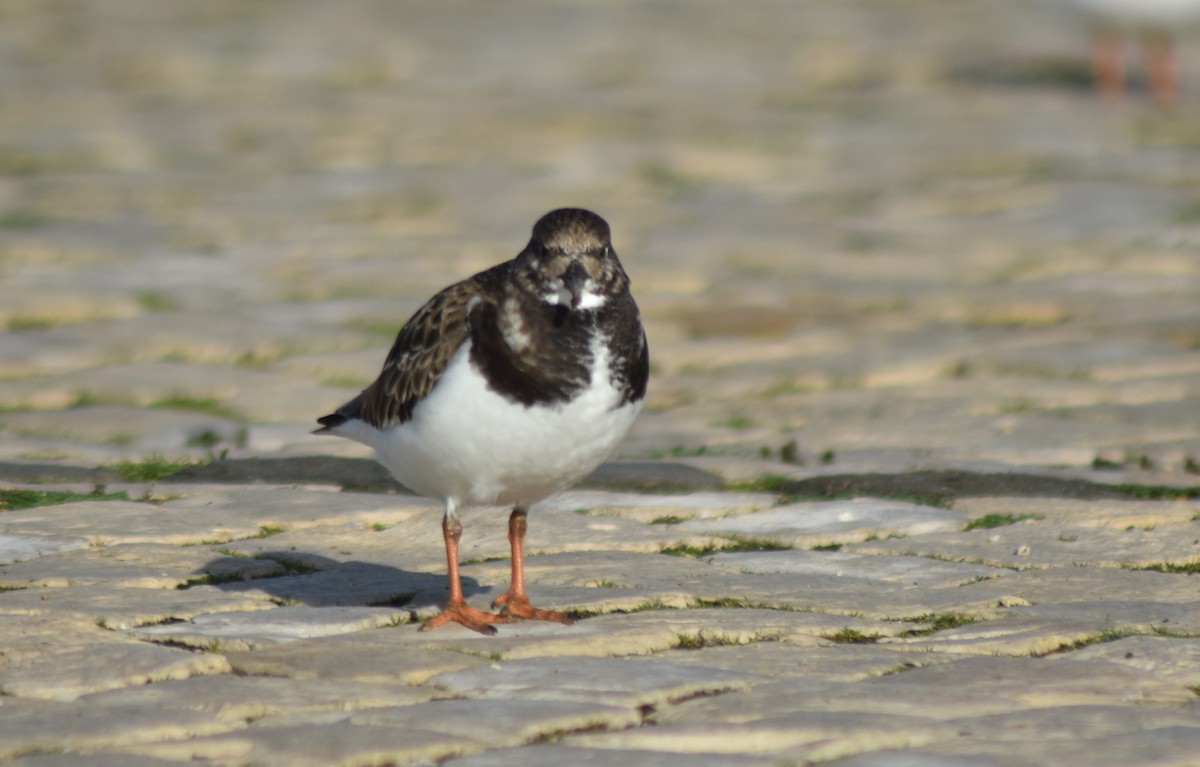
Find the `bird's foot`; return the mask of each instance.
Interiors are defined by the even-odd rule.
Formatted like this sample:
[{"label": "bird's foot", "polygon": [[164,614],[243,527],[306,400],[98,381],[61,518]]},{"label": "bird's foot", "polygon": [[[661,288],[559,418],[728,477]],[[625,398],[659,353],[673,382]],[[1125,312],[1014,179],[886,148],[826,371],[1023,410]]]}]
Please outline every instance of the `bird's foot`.
[{"label": "bird's foot", "polygon": [[456,622],[471,630],[488,635],[494,635],[497,630],[490,624],[507,622],[511,619],[507,615],[488,613],[471,607],[464,602],[448,603],[441,612],[426,621],[420,630],[427,631],[441,626],[449,622]]},{"label": "bird's foot", "polygon": [[533,607],[525,595],[516,596],[510,593],[506,593],[493,600],[492,608],[498,610],[502,616],[527,620],[537,620],[561,623],[567,625],[574,623],[572,618],[561,612]]}]

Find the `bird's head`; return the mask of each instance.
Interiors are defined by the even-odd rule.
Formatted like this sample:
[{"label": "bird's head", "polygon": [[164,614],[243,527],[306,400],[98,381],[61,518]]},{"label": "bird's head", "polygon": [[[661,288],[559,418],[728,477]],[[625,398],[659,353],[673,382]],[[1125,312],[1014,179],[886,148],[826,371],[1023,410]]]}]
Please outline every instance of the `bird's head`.
[{"label": "bird's head", "polygon": [[629,281],[611,244],[609,225],[604,219],[588,210],[564,208],[549,212],[535,224],[530,242],[517,258],[518,284],[546,304],[563,307],[573,311],[587,311],[597,309],[605,304],[609,296],[625,288]]}]

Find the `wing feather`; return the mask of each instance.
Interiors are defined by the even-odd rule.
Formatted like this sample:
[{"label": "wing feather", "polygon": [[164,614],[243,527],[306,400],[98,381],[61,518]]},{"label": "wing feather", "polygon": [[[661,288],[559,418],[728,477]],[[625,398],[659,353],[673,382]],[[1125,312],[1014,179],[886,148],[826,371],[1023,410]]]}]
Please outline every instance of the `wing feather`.
[{"label": "wing feather", "polygon": [[468,318],[472,299],[479,296],[473,279],[450,286],[430,299],[400,330],[379,377],[363,394],[360,418],[375,427],[380,429],[404,423],[411,419],[414,406],[433,389],[453,356],[469,336],[470,328]]},{"label": "wing feather", "polygon": [[366,389],[335,412],[318,420],[324,427],[321,431],[330,431],[349,420],[358,419],[380,429],[402,424],[411,419],[414,408],[434,387],[444,372],[450,360],[470,334],[468,317],[476,301],[485,300],[479,292],[492,269],[444,289],[435,295],[414,314],[399,332],[378,378]]}]

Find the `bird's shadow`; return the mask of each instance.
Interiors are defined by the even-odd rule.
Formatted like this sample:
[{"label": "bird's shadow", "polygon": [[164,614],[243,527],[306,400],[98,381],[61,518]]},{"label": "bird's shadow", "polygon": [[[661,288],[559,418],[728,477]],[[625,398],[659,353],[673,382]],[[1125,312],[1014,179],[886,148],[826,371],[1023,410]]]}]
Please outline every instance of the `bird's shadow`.
[{"label": "bird's shadow", "polygon": [[[370,606],[402,607],[414,610],[441,606],[447,598],[447,579],[444,573],[416,572],[371,562],[355,561],[339,561],[319,554],[289,551],[267,551],[255,554],[253,558],[224,556],[213,559],[199,569],[195,578],[180,588],[207,584],[232,593],[265,593],[280,605],[321,607]],[[461,576],[464,597],[490,592],[493,588],[481,586],[475,578]]]}]

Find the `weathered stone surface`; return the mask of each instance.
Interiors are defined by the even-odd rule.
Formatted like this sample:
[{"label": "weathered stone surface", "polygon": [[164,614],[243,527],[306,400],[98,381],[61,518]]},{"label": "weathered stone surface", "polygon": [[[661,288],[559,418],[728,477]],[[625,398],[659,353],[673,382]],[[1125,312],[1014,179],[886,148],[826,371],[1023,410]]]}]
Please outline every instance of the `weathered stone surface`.
[{"label": "weathered stone surface", "polygon": [[85,755],[73,754],[40,755],[20,758],[10,763],[18,767],[169,767],[176,762],[128,754],[112,754],[90,753]]},{"label": "weathered stone surface", "polygon": [[88,693],[200,675],[228,673],[230,665],[220,656],[194,654],[182,650],[145,644],[97,627],[83,616],[62,613],[38,616],[0,615],[0,693],[12,697],[70,701]]},{"label": "weathered stone surface", "polygon": [[517,622],[499,625],[499,635],[486,637],[455,627],[448,631],[423,634],[404,633],[403,640],[428,648],[448,649],[505,660],[525,658],[550,658],[562,656],[581,656],[596,657],[657,654],[673,648],[712,645],[745,645],[761,642],[781,642],[813,646],[829,642],[822,638],[846,630],[882,636],[905,630],[903,626],[840,616],[758,609],[658,609],[629,614],[606,615],[581,620],[570,626],[537,622]]},{"label": "weathered stone surface", "polygon": [[[564,764],[580,765],[584,767],[668,767],[678,763],[680,756],[671,752],[574,747],[548,745],[530,749],[500,749],[452,760],[445,763],[454,767],[557,767]],[[686,758],[690,767],[765,767],[778,763],[774,757],[722,754],[689,754]]]},{"label": "weathered stone surface", "polygon": [[218,763],[251,764],[285,764],[300,767],[325,767],[336,764],[371,764],[436,762],[451,756],[484,750],[484,745],[468,737],[408,728],[351,725],[337,722],[271,727],[254,727],[227,734],[128,748],[128,752],[177,761],[214,761]]},{"label": "weathered stone surface", "polygon": [[95,585],[61,588],[30,588],[4,593],[0,605],[0,615],[33,615],[73,613],[85,616],[93,624],[117,630],[178,620],[188,620],[207,613],[264,610],[275,607],[268,595],[259,593],[240,594],[227,592],[211,586],[199,586],[186,590],[155,588],[112,588],[99,583]]},{"label": "weathered stone surface", "polygon": [[226,731],[234,728],[202,712],[163,710],[138,705],[131,707],[92,707],[79,702],[66,703],[24,699],[16,699],[5,703],[3,715],[0,719],[0,759],[11,760],[22,755],[52,753],[65,750],[83,752],[118,746],[124,749],[140,744],[182,740]]},{"label": "weathered stone surface", "polygon": [[177,649],[131,642],[126,644],[78,647],[68,651],[55,651],[29,661],[5,666],[0,672],[0,694],[18,697],[70,701],[86,694],[106,690],[145,685],[153,683],[202,675],[227,673],[232,669],[223,657],[189,652]]},{"label": "weathered stone surface", "polygon": [[43,534],[48,530],[60,535],[76,535],[101,544],[136,543],[161,543],[194,544],[210,541],[221,542],[260,535],[263,529],[289,528],[355,522],[363,525],[392,523],[418,515],[427,504],[423,501],[401,500],[380,496],[306,492],[276,488],[237,488],[205,494],[201,497],[184,495],[160,504],[106,501],[87,501],[8,512],[0,522],[3,530],[11,534]]},{"label": "weathered stone surface", "polygon": [[768,508],[775,505],[777,496],[765,493],[710,492],[695,492],[685,495],[659,495],[648,499],[644,493],[629,492],[625,487],[615,491],[602,492],[582,489],[570,490],[558,494],[539,505],[568,511],[581,510],[592,516],[620,516],[648,523],[670,520],[674,523],[695,517],[711,519]]},{"label": "weathered stone surface", "polygon": [[745,753],[776,754],[786,751],[810,763],[817,763],[866,751],[922,745],[949,734],[946,726],[920,717],[882,714],[834,713],[812,711],[800,716],[783,716],[759,720],[751,723],[730,723],[699,725],[667,725],[608,734],[581,735],[570,738],[569,742],[592,747],[657,750],[678,754],[706,753],[737,754]]},{"label": "weathered stone surface", "polygon": [[863,555],[840,551],[785,550],[760,552],[734,552],[717,554],[709,560],[712,564],[732,571],[766,573],[816,574],[894,582],[931,587],[961,585],[984,578],[1002,577],[1008,571],[992,567],[934,560],[929,558],[911,556]]},{"label": "weathered stone surface", "polygon": [[[730,670],[756,674],[766,677],[837,681],[858,681],[932,664],[950,662],[954,656],[920,651],[905,653],[895,652],[895,645],[880,646],[876,643],[854,644],[836,643],[826,640],[819,646],[805,646],[798,651],[794,643],[761,642],[742,646],[704,646],[694,649],[679,649],[663,657],[672,663]],[[869,637],[881,625],[877,624],[873,627],[855,629]],[[835,633],[851,626],[839,625],[829,633]]]},{"label": "weathered stone surface", "polygon": [[620,730],[640,724],[641,715],[635,710],[592,702],[563,700],[506,700],[502,702],[488,699],[435,701],[414,707],[384,709],[360,712],[348,719],[353,724],[390,727],[423,729],[454,734],[495,747],[522,745],[554,733],[599,729]]},{"label": "weathered stone surface", "polygon": [[458,651],[427,649],[394,631],[382,630],[350,633],[257,647],[252,651],[230,650],[226,657],[233,669],[240,674],[307,679],[346,679],[369,683],[397,681],[418,686],[437,674],[485,665],[491,661],[483,657]]},{"label": "weathered stone surface", "polygon": [[[386,4],[5,3],[0,42],[0,481],[88,495],[101,485],[153,503],[90,501],[0,513],[0,759],[56,767],[198,763],[339,767],[407,763],[657,765],[833,764],[881,767],[1190,766],[1196,761],[1200,428],[1195,409],[1200,360],[1195,84],[1200,72],[1180,38],[1183,103],[1168,113],[1149,110],[1137,70],[1122,110],[1087,95],[1086,28],[1049,4],[929,0],[741,5],[713,0],[564,4],[411,4],[402,15]],[[533,603],[586,615],[573,626],[511,622],[488,638],[455,626],[417,630],[447,599],[440,502],[405,495],[361,443],[311,436],[315,418],[354,396],[376,376],[399,326],[435,291],[517,253],[538,213],[565,204],[593,207],[608,218],[646,324],[653,365],[644,411],[614,457],[576,489],[531,510],[526,578]],[[463,590],[484,608],[510,581],[506,508],[463,508]],[[119,470],[155,455],[193,465],[157,482],[128,482]]]},{"label": "weathered stone surface", "polygon": [[281,607],[276,609],[246,612],[212,613],[197,616],[189,621],[139,627],[130,631],[134,636],[155,641],[176,643],[201,649],[213,646],[231,650],[248,650],[277,643],[370,629],[407,622],[409,615],[406,611],[389,608],[325,607]]},{"label": "weathered stone surface", "polygon": [[1150,567],[1168,564],[1185,565],[1200,557],[1200,535],[1189,529],[1143,529],[1130,526],[1121,530],[1105,527],[1053,524],[1032,519],[1016,524],[990,529],[925,536],[919,538],[851,544],[847,551],[872,554],[902,553],[1019,569],[1038,567],[1051,567],[1065,563],[1085,562],[1095,566],[1120,567]]},{"label": "weathered stone surface", "polygon": [[37,559],[61,551],[69,551],[85,548],[89,545],[87,540],[79,537],[59,536],[1,534],[0,539],[0,565]]},{"label": "weathered stone surface", "polygon": [[386,709],[423,703],[435,696],[433,691],[399,685],[387,685],[328,679],[310,680],[252,677],[226,675],[158,683],[144,689],[134,688],[88,695],[81,702],[100,707],[110,706],[120,709],[136,706],[204,712],[232,725],[237,725],[291,715],[329,712],[344,713],[368,709]]},{"label": "weathered stone surface", "polygon": [[85,551],[72,550],[70,554],[46,556],[27,562],[0,566],[0,587],[17,588],[56,588],[102,584],[116,588],[172,589],[194,582],[243,578],[250,579],[283,574],[285,567],[273,559],[223,556],[213,547],[145,543],[92,547]]},{"label": "weathered stone surface", "polygon": [[1133,636],[1092,645],[1062,656],[1063,661],[1104,661],[1142,670],[1164,678],[1174,679],[1181,685],[1194,689],[1200,686],[1200,638],[1183,639],[1164,636]]},{"label": "weathered stone surface", "polygon": [[1108,705],[1132,702],[1180,705],[1194,700],[1194,694],[1172,680],[1130,668],[1099,662],[1064,663],[1060,658],[1041,659],[1031,662],[1011,658],[973,657],[955,663],[933,665],[865,682],[865,686],[875,686],[886,695],[905,696],[920,689],[945,688],[947,680],[954,679],[959,688],[972,690],[994,699],[1010,701],[1015,705],[1030,707],[1097,704]]},{"label": "weathered stone surface", "polygon": [[740,515],[718,520],[691,520],[678,525],[679,529],[696,534],[738,535],[772,539],[803,547],[887,537],[918,535],[958,529],[963,523],[961,515],[951,511],[902,502],[858,499],[851,501],[793,504],[747,515]]},{"label": "weathered stone surface", "polygon": [[491,699],[518,699],[588,701],[629,708],[658,705],[690,696],[745,689],[760,679],[752,675],[718,670],[705,670],[636,658],[624,659],[564,657],[508,661],[491,666],[446,673],[433,677],[428,684],[451,693],[468,694]]}]

